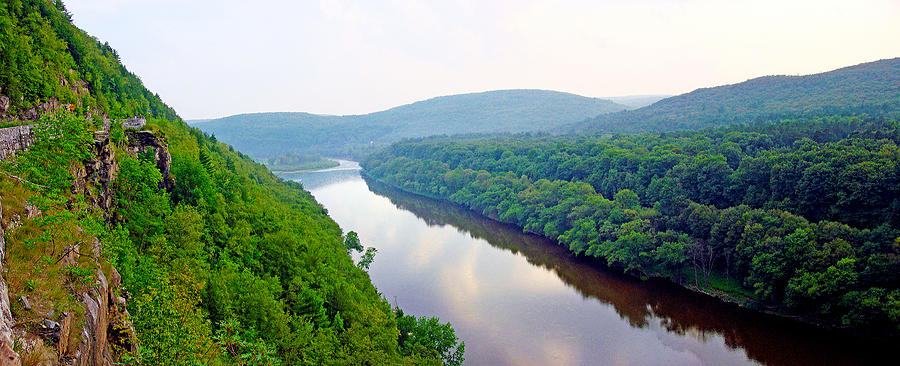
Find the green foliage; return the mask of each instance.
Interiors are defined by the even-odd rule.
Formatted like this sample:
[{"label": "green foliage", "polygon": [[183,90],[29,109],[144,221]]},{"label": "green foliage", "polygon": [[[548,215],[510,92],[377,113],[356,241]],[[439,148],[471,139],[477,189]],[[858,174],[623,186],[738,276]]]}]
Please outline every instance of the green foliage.
[{"label": "green foliage", "polygon": [[552,91],[536,90],[503,90],[439,97],[370,114],[346,116],[317,115],[306,113],[262,113],[237,115],[208,121],[197,122],[195,126],[257,159],[269,159],[284,154],[362,157],[390,143],[406,138],[444,134],[543,131],[551,130],[563,124],[575,122],[604,113],[624,110],[625,106],[605,100]]},{"label": "green foliage", "polygon": [[41,0],[17,0],[0,3],[0,88],[0,92],[10,98],[11,104],[10,113],[14,115],[45,102],[56,99],[63,105],[71,105],[77,113],[83,113],[93,109],[114,118],[120,118],[145,114],[172,119],[177,117],[172,109],[162,103],[158,96],[145,89],[139,78],[127,70],[119,61],[117,53],[107,44],[98,41],[73,25],[69,16],[60,2]]},{"label": "green foliage", "polygon": [[120,146],[125,142],[125,135],[124,128],[122,124],[118,122],[111,122],[110,124],[109,135],[110,139],[115,145]]},{"label": "green foliage", "polygon": [[377,249],[373,247],[368,247],[363,254],[359,262],[357,263],[357,267],[364,270],[368,270],[370,265],[374,260],[375,254],[377,253]]},{"label": "green foliage", "polygon": [[69,277],[71,281],[79,283],[83,285],[87,285],[94,282],[93,274],[94,274],[93,270],[86,268],[81,268],[77,266],[72,265],[68,265],[64,268],[65,274]]},{"label": "green foliage", "polygon": [[117,213],[134,240],[141,249],[145,249],[156,240],[158,245],[163,245],[162,242],[166,223],[165,219],[170,211],[169,197],[164,191],[160,191],[158,187],[162,179],[161,173],[152,162],[145,160],[139,160],[128,155],[120,159],[117,181],[116,195]]},{"label": "green foliage", "polygon": [[349,231],[344,238],[344,245],[348,251],[355,251],[360,252],[364,249],[358,237],[357,233],[353,231]]},{"label": "green foliage", "polygon": [[460,366],[464,361],[465,342],[460,342],[449,323],[441,323],[437,317],[416,317],[404,314],[402,310],[396,308],[397,323],[399,334],[399,342],[401,353],[405,356],[425,356],[441,360],[446,366]]},{"label": "green foliage", "polygon": [[892,58],[843,68],[819,74],[800,76],[765,76],[736,84],[700,89],[684,94],[664,99],[649,106],[633,110],[598,116],[563,127],[570,132],[595,133],[625,132],[630,133],[673,131],[687,129],[699,129],[762,120],[801,116],[856,115],[861,114],[897,116],[900,111],[900,93],[895,86],[900,83],[900,58]]},{"label": "green foliage", "polygon": [[[129,297],[129,309],[141,350],[135,354],[113,355],[128,364],[159,365],[398,364],[411,360],[400,355],[396,318],[367,275],[351,259],[340,228],[300,184],[283,181],[246,156],[187,125],[119,63],[116,52],[74,26],[60,1],[17,0],[0,2],[0,93],[11,98],[10,117],[21,115],[34,106],[53,101],[74,105],[74,114],[45,115],[33,128],[35,141],[28,151],[20,154],[10,170],[42,193],[28,199],[42,210],[15,239],[16,249],[8,280],[45,297],[58,306],[69,304],[64,295],[49,296],[47,283],[78,292],[91,285],[97,268],[86,269],[82,264],[53,267],[62,248],[77,243],[85,254],[94,236],[102,242],[103,259],[116,266]],[[127,137],[117,120],[109,125],[116,166],[111,184],[114,206],[102,216],[88,204],[81,192],[97,192],[90,179],[79,180],[85,190],[73,189],[73,178],[92,157],[93,134],[101,117],[117,118],[147,115],[148,127],[169,149],[174,186],[170,191],[161,186],[163,177],[152,153],[135,156],[126,149]],[[438,362],[432,356],[415,354],[415,361]],[[81,116],[90,113],[96,117],[93,124]],[[363,259],[370,264],[374,250]],[[64,277],[66,287],[55,282]],[[33,278],[20,278],[27,271]]]},{"label": "green foliage", "polygon": [[228,320],[219,325],[219,329],[214,337],[215,341],[225,350],[226,355],[224,361],[229,365],[252,366],[277,366],[282,364],[277,355],[275,347],[265,343],[252,332],[241,329],[240,323],[234,320]]},{"label": "green foliage", "polygon": [[158,365],[197,365],[208,364],[219,352],[212,338],[210,323],[204,316],[202,308],[198,306],[200,301],[199,292],[202,285],[182,276],[167,278],[148,288],[142,289],[141,293],[134,298],[133,305],[135,310],[133,316],[135,328],[139,335],[141,344],[141,352],[138,356],[138,361],[143,364]]},{"label": "green foliage", "polygon": [[896,289],[890,290],[882,288],[874,287],[864,291],[852,291],[843,296],[843,300],[841,305],[846,311],[842,318],[844,324],[855,326],[873,326],[881,328],[887,328],[888,331],[899,331],[898,324],[900,324],[900,290]]},{"label": "green foliage", "polygon": [[74,178],[73,173],[81,163],[91,157],[93,137],[89,129],[86,118],[67,113],[44,114],[39,121],[31,127],[34,142],[28,150],[17,155],[16,166],[15,170],[32,182],[46,188],[52,194],[60,194],[71,186]]},{"label": "green foliage", "polygon": [[[897,209],[900,205],[900,133],[894,120],[862,116],[788,120],[693,132],[605,137],[516,135],[481,137],[438,137],[401,141],[362,162],[367,174],[393,186],[422,195],[443,198],[487,216],[553,239],[576,254],[601,258],[611,266],[644,277],[663,277],[707,292],[727,291],[741,301],[761,302],[790,311],[856,327],[885,330],[876,320],[891,321],[892,303],[888,294],[897,288],[900,263],[896,241],[900,233]],[[855,313],[849,303],[868,304],[864,313]],[[873,288],[885,289],[888,293],[868,292]]]}]

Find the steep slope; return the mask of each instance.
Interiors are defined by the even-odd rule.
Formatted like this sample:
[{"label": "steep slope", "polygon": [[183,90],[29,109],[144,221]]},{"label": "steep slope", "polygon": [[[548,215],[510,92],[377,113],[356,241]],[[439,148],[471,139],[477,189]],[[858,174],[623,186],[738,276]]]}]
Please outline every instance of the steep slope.
[{"label": "steep slope", "polygon": [[[1,122],[22,125],[0,129],[0,220],[4,234],[0,246],[0,364],[166,365],[231,364],[441,364],[451,351],[457,361],[464,347],[450,330],[439,335],[449,348],[421,347],[439,342],[414,337],[398,338],[399,333],[437,335],[429,329],[398,329],[398,316],[372,285],[367,273],[352,261],[349,252],[363,248],[353,234],[345,234],[300,184],[282,181],[241,153],[187,125],[119,63],[115,51],[75,27],[61,1],[25,0],[0,2],[0,86]],[[433,322],[399,322],[427,328]]]},{"label": "steep slope", "polygon": [[439,97],[364,115],[334,116],[303,113],[263,113],[238,115],[195,123],[195,126],[257,159],[267,158],[288,152],[309,153],[337,156],[360,156],[378,147],[406,138],[445,134],[552,131],[561,125],[605,113],[623,110],[627,107],[605,100],[585,97],[567,93],[541,90],[501,90]]},{"label": "steep slope", "polygon": [[766,76],[731,85],[699,89],[689,93],[664,99],[649,106],[635,110],[597,116],[565,127],[568,132],[583,133],[609,133],[622,132],[629,133],[671,131],[683,129],[699,129],[753,121],[787,117],[842,114],[846,115],[866,113],[874,115],[889,114],[896,115],[900,109],[900,57],[857,65],[819,74],[800,76]]}]

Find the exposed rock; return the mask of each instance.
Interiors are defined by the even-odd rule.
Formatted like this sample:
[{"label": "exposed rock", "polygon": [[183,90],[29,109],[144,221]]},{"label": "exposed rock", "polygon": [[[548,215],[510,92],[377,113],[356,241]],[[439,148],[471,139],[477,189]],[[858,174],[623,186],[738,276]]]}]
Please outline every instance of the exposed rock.
[{"label": "exposed rock", "polygon": [[99,261],[100,257],[102,254],[102,245],[98,238],[94,238],[91,242],[91,252],[95,261]]},{"label": "exposed rock", "polygon": [[[112,345],[119,349],[136,352],[138,348],[134,329],[126,308],[126,301],[115,293],[121,292],[121,277],[114,268],[111,274],[111,282],[105,276],[98,268],[97,275],[98,279],[97,285],[81,296],[86,309],[81,337],[82,341],[75,352],[74,364],[81,366],[92,366],[111,365],[113,361]],[[69,343],[66,327],[68,316],[63,321],[59,347],[70,347],[63,344],[63,338]],[[60,348],[60,356],[71,353],[72,349]]]},{"label": "exposed rock", "polygon": [[24,206],[26,217],[30,219],[41,215],[41,210],[36,206],[26,201],[25,205]]},{"label": "exposed rock", "polygon": [[21,359],[18,354],[12,349],[12,345],[10,341],[10,343],[3,343],[0,347],[0,366],[21,366]]},{"label": "exposed rock", "polygon": [[26,110],[20,114],[19,118],[24,121],[37,121],[42,115],[55,112],[60,110],[64,108],[69,105],[64,105],[60,103],[57,99],[53,98],[47,101]]},{"label": "exposed rock", "polygon": [[[5,233],[3,229],[3,225],[0,224],[0,274],[2,274],[2,269],[3,269],[6,257],[5,256]],[[3,219],[2,204],[0,204],[0,223],[4,221]]]},{"label": "exposed rock", "polygon": [[70,353],[74,350],[73,349],[70,344],[71,340],[70,334],[72,326],[72,321],[73,315],[67,311],[63,316],[61,320],[62,324],[61,326],[61,330],[59,334],[59,340],[57,344],[57,351],[60,359],[66,359],[70,357]]},{"label": "exposed rock", "polygon": [[122,124],[124,129],[134,129],[139,130],[146,125],[146,120],[144,117],[136,116],[135,117],[126,119]]},{"label": "exposed rock", "polygon": [[58,332],[58,330],[62,328],[61,327],[59,323],[48,319],[44,319],[42,323],[42,327],[46,328],[44,329],[49,329],[54,330]]},{"label": "exposed rock", "polygon": [[[76,319],[73,312],[64,313],[58,320],[46,319],[27,331],[46,339],[46,343],[34,337],[24,341],[30,345],[25,349],[46,351],[46,344],[56,343],[56,348],[50,351],[58,355],[58,359],[47,364],[62,364],[85,366],[111,366],[116,359],[113,350],[137,351],[136,335],[127,310],[127,294],[121,287],[121,278],[113,268],[110,284],[98,266],[96,284],[80,296],[86,310],[82,319]],[[76,172],[73,193],[82,194],[96,207],[109,214],[113,207],[113,187],[118,171],[118,166],[114,149],[110,142],[108,128],[94,134],[93,158],[83,163],[83,167]],[[164,178],[159,188],[172,189],[174,182],[170,175],[171,157],[164,139],[148,131],[127,131],[130,153],[139,154],[151,153]],[[13,351],[13,321],[9,306],[8,289],[0,276],[0,366],[21,365],[21,358]],[[7,159],[28,148],[34,142],[30,125],[0,129],[0,159]],[[78,263],[78,257],[89,253],[78,253],[81,249],[77,244],[67,248],[62,254],[62,265]],[[103,250],[100,240],[93,240],[90,247],[90,253],[96,261]],[[42,213],[36,207],[26,202],[24,217],[32,218]],[[5,251],[2,228],[0,228],[0,275]],[[54,102],[35,107],[36,111],[46,111],[59,106]],[[12,217],[7,223],[7,228],[21,225],[22,217]],[[23,305],[27,308],[31,307],[27,299],[23,297]],[[36,119],[39,114],[24,116]],[[81,337],[72,335],[80,331]]]},{"label": "exposed rock", "polygon": [[10,214],[10,219],[6,221],[5,226],[4,226],[6,230],[13,230],[21,226],[21,224],[22,224],[20,215],[16,214],[12,214],[11,216]]},{"label": "exposed rock", "polygon": [[159,188],[171,191],[174,186],[174,179],[170,176],[171,158],[167,145],[162,136],[156,136],[152,131],[138,131],[126,130],[126,135],[128,138],[130,151],[135,154],[144,154],[152,149],[157,168],[162,172],[163,179],[160,183]]},{"label": "exposed rock", "polygon": [[[115,150],[110,144],[108,131],[96,131],[94,135],[93,154],[92,158],[83,162],[83,168],[74,172],[75,177],[72,189],[73,193],[82,194],[95,206],[108,215],[112,207],[113,202],[112,185],[118,171],[118,166],[115,156]],[[96,191],[87,189],[89,184],[96,188]]]},{"label": "exposed rock", "polygon": [[40,323],[38,324],[34,330],[34,333],[50,343],[57,343],[59,340],[62,327],[58,322],[47,319],[45,319]]},{"label": "exposed rock", "polygon": [[30,311],[31,309],[32,308],[30,303],[26,296],[20,296],[19,300],[21,303],[24,309]]},{"label": "exposed rock", "polygon": [[10,106],[10,100],[7,96],[0,94],[0,118],[4,117],[6,114]]},{"label": "exposed rock", "polygon": [[4,128],[0,128],[0,160],[7,160],[18,152],[23,151],[35,141],[31,129],[31,125],[24,125],[22,126],[17,126]]},{"label": "exposed rock", "polygon": [[63,268],[70,265],[76,265],[79,254],[79,245],[74,244],[67,247],[63,252],[60,262]]},{"label": "exposed rock", "polygon": [[82,341],[78,348],[75,364],[81,366],[103,366],[112,364],[110,348],[107,342],[108,317],[109,313],[109,286],[105,275],[98,268],[97,273],[97,286],[92,287],[88,292],[82,294],[82,301],[87,309],[83,320],[84,324],[81,336]]},{"label": "exposed rock", "polygon": [[[21,359],[17,353],[13,350],[12,332],[12,328],[14,324],[11,312],[7,285],[1,274],[0,277],[0,366],[21,366]],[[0,227],[0,258],[5,258],[5,237],[2,227]],[[4,266],[4,262],[0,259],[0,274],[3,273]],[[0,205],[0,217],[2,217],[2,205]]]},{"label": "exposed rock", "polygon": [[138,350],[137,339],[133,325],[130,320],[130,315],[127,310],[127,303],[124,297],[117,296],[115,292],[125,292],[121,285],[121,277],[115,268],[111,274],[111,280],[109,294],[110,299],[114,299],[113,304],[110,308],[108,335],[110,344],[115,345],[120,349],[135,352]]}]

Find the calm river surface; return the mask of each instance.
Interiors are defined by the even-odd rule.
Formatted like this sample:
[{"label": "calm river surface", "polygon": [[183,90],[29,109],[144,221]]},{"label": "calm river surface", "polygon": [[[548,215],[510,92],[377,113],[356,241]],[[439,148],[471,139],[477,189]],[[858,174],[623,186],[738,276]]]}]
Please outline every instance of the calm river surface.
[{"label": "calm river surface", "polygon": [[364,245],[377,248],[377,254],[369,272],[374,283],[387,300],[410,314],[436,316],[451,323],[466,344],[466,365],[870,365],[894,358],[893,350],[792,322],[739,309],[661,282],[642,282],[605,269],[596,263],[575,257],[549,240],[521,233],[518,229],[482,217],[452,205],[398,191],[361,177],[356,163],[343,161],[341,167],[325,171],[281,176],[301,181],[345,231],[356,231]]}]

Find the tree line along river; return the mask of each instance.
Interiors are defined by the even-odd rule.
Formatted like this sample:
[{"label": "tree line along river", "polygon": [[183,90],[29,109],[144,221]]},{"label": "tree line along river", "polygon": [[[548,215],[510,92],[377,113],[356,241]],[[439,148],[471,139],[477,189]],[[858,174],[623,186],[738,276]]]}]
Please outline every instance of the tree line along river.
[{"label": "tree line along river", "polygon": [[447,203],[402,192],[362,177],[355,162],[343,161],[339,168],[326,171],[281,175],[285,178],[301,181],[345,231],[357,231],[363,244],[379,250],[368,274],[387,300],[410,314],[436,316],[451,322],[458,336],[466,342],[466,365],[882,365],[894,357],[889,346],[751,311],[659,281],[641,281],[608,269],[594,260],[576,257],[549,239],[523,233],[517,228],[502,224]]}]

